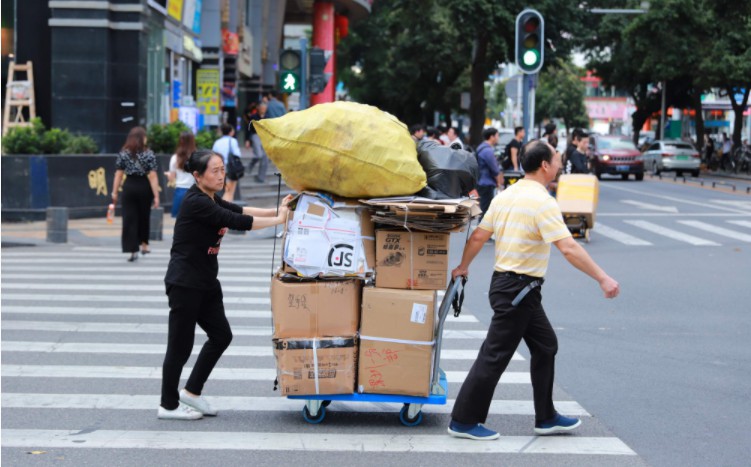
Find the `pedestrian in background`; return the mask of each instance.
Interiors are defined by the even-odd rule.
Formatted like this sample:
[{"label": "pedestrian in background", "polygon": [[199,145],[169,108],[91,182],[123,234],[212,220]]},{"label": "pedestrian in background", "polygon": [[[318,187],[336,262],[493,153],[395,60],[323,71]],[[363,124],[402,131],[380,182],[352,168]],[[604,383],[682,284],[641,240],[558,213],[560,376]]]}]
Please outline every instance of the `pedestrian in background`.
[{"label": "pedestrian in background", "polygon": [[[222,137],[215,141],[212,148],[213,151],[221,155],[224,159],[224,167],[231,167],[229,161],[231,157],[241,157],[241,153],[238,142],[234,136],[234,128],[230,125],[225,123],[220,126]],[[227,201],[233,201],[238,180],[242,177],[240,175],[231,170],[227,170],[224,191],[222,198]]]},{"label": "pedestrian in background", "polygon": [[266,118],[268,105],[264,102],[258,104],[256,113],[250,117],[247,131],[250,136],[250,138],[253,155],[249,165],[249,173],[251,173],[257,163],[259,166],[258,174],[254,178],[254,180],[259,183],[265,183],[266,174],[268,169],[268,165],[269,159],[262,145],[261,140],[257,133],[255,127],[251,124],[254,122]]},{"label": "pedestrian in background", "polygon": [[497,129],[493,128],[488,128],[483,131],[483,142],[477,148],[477,155],[479,174],[477,185],[477,189],[480,199],[480,207],[483,216],[487,211],[496,193],[496,189],[500,189],[503,184],[503,175],[494,154],[494,148],[498,141],[499,137],[499,133]]},{"label": "pedestrian in background", "polygon": [[464,144],[461,139],[457,128],[453,127],[449,127],[446,134],[449,141],[448,145],[454,149],[464,149]]},{"label": "pedestrian in background", "polygon": [[524,127],[519,126],[514,128],[514,137],[507,145],[505,149],[504,160],[502,168],[504,170],[510,170],[519,171],[520,165],[519,157],[522,149],[522,142],[525,136],[525,131]]},{"label": "pedestrian in background", "polygon": [[720,163],[720,167],[725,170],[730,170],[732,167],[732,162],[730,156],[732,145],[731,141],[728,137],[727,133],[723,131],[722,136],[722,148],[721,146],[722,153]]},{"label": "pedestrian in background", "polygon": [[245,148],[251,148],[252,142],[252,131],[253,131],[251,123],[253,121],[253,117],[258,113],[258,103],[254,102],[249,102],[243,114],[243,122],[245,126],[245,140],[244,142]]},{"label": "pedestrian in background", "polygon": [[448,129],[444,126],[439,126],[437,130],[441,133],[440,134],[439,138],[442,143],[442,144],[447,146],[450,145],[450,140],[447,133],[448,133]]},{"label": "pedestrian in background", "polygon": [[713,155],[715,150],[714,141],[710,135],[710,131],[706,131],[704,135],[704,151],[705,163],[708,167],[712,160]]},{"label": "pedestrian in background", "polygon": [[122,200],[122,224],[121,245],[123,253],[130,253],[129,262],[137,261],[139,248],[143,255],[149,254],[150,208],[153,202],[153,208],[159,208],[159,188],[157,174],[157,162],[153,152],[147,148],[147,134],[145,129],[141,127],[135,127],[130,130],[125,143],[118,155],[115,164],[116,168],[112,190],[112,198],[113,204],[117,204],[121,186],[123,191]]},{"label": "pedestrian in background", "polygon": [[535,434],[544,435],[573,430],[581,424],[580,420],[559,415],[553,403],[555,356],[558,349],[557,338],[542,306],[541,288],[548,265],[551,244],[555,245],[572,265],[597,281],[607,299],[619,295],[619,284],[602,270],[573,238],[565,224],[558,204],[545,190],[561,168],[560,156],[544,141],[536,140],[527,145],[522,163],[526,176],[494,198],[489,209],[465,246],[460,264],[451,272],[454,279],[468,275],[471,262],[491,237],[495,235],[495,264],[489,292],[490,305],[494,312],[485,341],[456,398],[448,431],[454,437],[482,440],[498,439],[499,433],[484,426],[496,386],[523,338],[531,353],[531,370],[535,415]]},{"label": "pedestrian in background", "polygon": [[[232,332],[225,314],[222,290],[218,278],[218,256],[223,236],[228,229],[243,230],[255,230],[281,224],[286,220],[289,195],[282,202],[279,210],[242,207],[223,200],[216,195],[225,184],[225,167],[222,156],[212,151],[200,150],[190,156],[186,169],[195,178],[195,185],[188,190],[175,225],[169,265],[165,277],[165,283],[170,309],[167,348],[163,365],[162,394],[157,416],[162,419],[193,420],[218,414],[201,394],[203,387],[215,365],[232,340]],[[199,354],[184,389],[178,392],[179,382],[183,367],[191,355],[194,343],[196,324],[203,329],[208,337]]]},{"label": "pedestrian in background", "polygon": [[420,124],[412,124],[409,129],[412,138],[417,144],[424,139],[426,133],[424,125]]},{"label": "pedestrian in background", "polygon": [[582,132],[579,136],[576,147],[567,158],[564,173],[569,174],[587,174],[590,172],[587,164],[587,158],[586,154],[588,150],[589,142],[589,134]]},{"label": "pedestrian in background", "polygon": [[583,132],[580,128],[575,128],[572,132],[571,139],[565,151],[563,158],[564,168],[570,156],[576,149],[582,136]]},{"label": "pedestrian in background", "polygon": [[440,139],[440,132],[434,127],[428,127],[426,130],[426,134],[428,139],[436,142],[442,145],[443,145],[443,143]]},{"label": "pedestrian in background", "polygon": [[173,197],[171,215],[174,219],[177,217],[181,204],[186,192],[194,183],[194,177],[183,169],[189,157],[196,149],[195,137],[191,131],[181,133],[179,138],[178,145],[175,152],[170,159],[169,166],[169,171],[164,174],[167,175],[169,183],[175,187]]},{"label": "pedestrian in background", "polygon": [[286,114],[286,109],[283,103],[278,100],[278,94],[276,90],[272,90],[266,93],[268,108],[266,118],[275,118],[280,117]]}]

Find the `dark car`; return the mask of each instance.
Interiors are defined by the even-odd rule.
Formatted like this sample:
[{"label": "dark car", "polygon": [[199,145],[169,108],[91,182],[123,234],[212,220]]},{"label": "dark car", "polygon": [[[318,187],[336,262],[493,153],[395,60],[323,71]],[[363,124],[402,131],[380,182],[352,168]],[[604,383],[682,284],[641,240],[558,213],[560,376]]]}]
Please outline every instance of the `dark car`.
[{"label": "dark car", "polygon": [[591,149],[590,164],[592,172],[600,179],[602,174],[619,175],[626,181],[632,173],[637,181],[643,180],[644,174],[644,167],[643,156],[634,144],[629,140],[617,137],[591,136],[590,141]]}]

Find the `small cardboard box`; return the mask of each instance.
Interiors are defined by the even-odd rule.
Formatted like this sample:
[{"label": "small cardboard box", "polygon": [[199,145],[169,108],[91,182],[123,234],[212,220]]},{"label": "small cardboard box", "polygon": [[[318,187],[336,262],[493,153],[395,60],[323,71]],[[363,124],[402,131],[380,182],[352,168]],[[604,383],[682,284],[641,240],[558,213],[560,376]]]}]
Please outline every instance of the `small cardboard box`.
[{"label": "small cardboard box", "polygon": [[354,390],[357,361],[357,337],[341,337],[328,339],[274,339],[273,343],[277,366],[278,381],[282,396],[297,395],[330,394],[352,394]]},{"label": "small cardboard box", "polygon": [[429,396],[432,372],[436,310],[436,291],[414,291],[368,287],[363,290],[358,387],[358,392],[423,396]]},{"label": "small cardboard box", "polygon": [[335,200],[316,193],[304,193],[298,196],[295,208],[291,213],[285,226],[283,259],[284,263],[283,270],[304,277],[355,277],[364,278],[373,275],[375,263],[375,246],[374,227],[369,208],[353,200]]},{"label": "small cardboard box", "polygon": [[445,289],[447,282],[449,251],[449,234],[442,233],[411,232],[396,230],[377,230],[376,235],[376,287],[387,288],[430,290],[440,290]]},{"label": "small cardboard box", "polygon": [[359,328],[359,315],[361,287],[361,280],[338,280],[285,282],[276,277],[272,280],[271,291],[271,304],[274,326],[274,338],[316,338],[355,335]]}]

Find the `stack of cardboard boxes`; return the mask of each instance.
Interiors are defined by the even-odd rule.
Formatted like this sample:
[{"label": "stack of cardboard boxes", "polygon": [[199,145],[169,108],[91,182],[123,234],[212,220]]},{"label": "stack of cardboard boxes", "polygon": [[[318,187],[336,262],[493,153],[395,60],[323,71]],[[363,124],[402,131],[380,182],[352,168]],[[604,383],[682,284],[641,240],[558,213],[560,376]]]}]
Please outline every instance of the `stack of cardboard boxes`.
[{"label": "stack of cardboard boxes", "polygon": [[436,326],[437,290],[444,290],[447,284],[449,241],[449,233],[409,231],[395,228],[375,230],[371,217],[377,213],[373,208],[351,201],[334,200],[320,194],[304,193],[297,198],[285,233],[282,269],[272,281],[271,301],[274,324],[274,350],[277,361],[277,372],[282,395],[345,394],[353,392],[429,396],[432,373]]}]

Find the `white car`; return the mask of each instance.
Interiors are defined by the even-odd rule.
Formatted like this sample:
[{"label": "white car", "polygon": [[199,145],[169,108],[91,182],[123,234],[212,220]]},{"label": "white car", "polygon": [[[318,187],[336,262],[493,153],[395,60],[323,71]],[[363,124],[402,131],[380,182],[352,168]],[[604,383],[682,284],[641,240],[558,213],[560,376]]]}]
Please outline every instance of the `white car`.
[{"label": "white car", "polygon": [[691,172],[691,176],[698,177],[700,172],[700,165],[701,161],[699,152],[689,143],[678,140],[659,140],[652,143],[644,153],[644,168],[653,174],[658,175],[664,171],[675,171],[677,176],[682,176],[684,172]]}]

